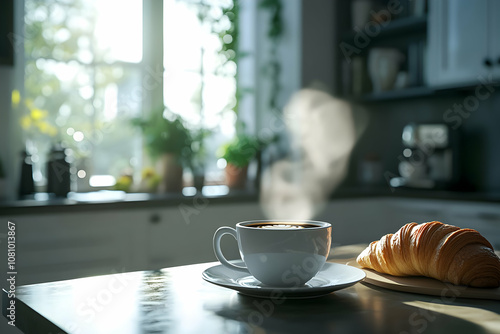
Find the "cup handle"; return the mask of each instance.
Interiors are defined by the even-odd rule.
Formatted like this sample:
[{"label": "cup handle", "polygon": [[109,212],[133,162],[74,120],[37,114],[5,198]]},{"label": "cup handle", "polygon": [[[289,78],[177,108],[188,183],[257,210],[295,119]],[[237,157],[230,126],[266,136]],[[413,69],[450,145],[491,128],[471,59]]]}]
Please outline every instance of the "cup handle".
[{"label": "cup handle", "polygon": [[221,263],[223,265],[228,268],[239,271],[248,272],[247,268],[243,266],[238,266],[233,264],[226,260],[226,259],[222,253],[220,245],[221,238],[226,234],[231,234],[237,241],[237,234],[236,230],[230,227],[220,227],[214,234],[213,242],[213,246],[215,254],[217,258]]}]

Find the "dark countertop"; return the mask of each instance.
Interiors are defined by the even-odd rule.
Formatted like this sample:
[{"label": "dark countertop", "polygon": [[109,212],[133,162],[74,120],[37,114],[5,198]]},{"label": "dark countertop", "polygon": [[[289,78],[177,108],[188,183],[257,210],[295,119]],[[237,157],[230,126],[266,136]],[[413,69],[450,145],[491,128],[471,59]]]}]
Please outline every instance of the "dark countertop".
[{"label": "dark countertop", "polygon": [[242,295],[234,291],[205,282],[201,276],[203,270],[218,263],[213,262],[152,271],[134,272],[23,286],[17,288],[16,299],[16,326],[25,333],[184,333],[333,333],[446,333],[498,333],[500,329],[500,305],[499,301],[430,296],[400,292],[360,284],[317,298],[292,300],[284,298],[279,300],[255,298]]},{"label": "dark countertop", "polygon": [[187,194],[178,194],[174,193],[166,194],[134,193],[126,193],[118,191],[101,191],[89,193],[70,193],[68,198],[52,198],[45,194],[37,194],[36,198],[31,198],[20,200],[0,202],[0,215],[43,213],[87,211],[102,210],[129,209],[177,206],[182,203],[191,204],[195,201],[201,201],[208,199],[213,203],[257,202],[258,198],[257,192],[252,190],[233,190],[229,191],[223,186],[222,190],[212,187],[205,187],[203,193],[197,193],[193,188],[188,190]]},{"label": "dark countertop", "polygon": [[[57,212],[70,212],[100,210],[129,209],[176,206],[182,203],[191,204],[193,200],[198,201],[209,199],[211,203],[216,204],[247,202],[257,202],[259,198],[258,191],[254,189],[236,190],[228,191],[226,187],[221,190],[214,187],[205,187],[203,194],[197,193],[194,189],[189,189],[186,195],[173,193],[169,194],[127,193],[110,191],[89,193],[71,194],[69,198],[51,198],[44,194],[40,194],[35,198],[21,200],[0,202],[0,215],[52,213]],[[332,200],[340,199],[384,197],[430,199],[500,203],[500,192],[469,192],[434,190],[426,190],[401,188],[380,187],[343,187],[333,192],[331,196]]]}]

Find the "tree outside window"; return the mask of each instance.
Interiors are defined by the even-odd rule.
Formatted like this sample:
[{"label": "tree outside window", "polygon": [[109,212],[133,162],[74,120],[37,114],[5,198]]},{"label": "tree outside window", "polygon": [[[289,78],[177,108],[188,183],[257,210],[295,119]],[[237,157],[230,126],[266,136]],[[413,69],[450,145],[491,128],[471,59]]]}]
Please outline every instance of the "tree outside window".
[{"label": "tree outside window", "polygon": [[229,33],[232,28],[231,16],[226,14],[234,7],[233,0],[163,0],[163,41],[148,44],[154,46],[154,50],[143,50],[143,0],[25,0],[25,26],[27,38],[25,42],[25,96],[17,96],[16,101],[25,142],[34,162],[34,177],[36,184],[44,186],[46,157],[52,145],[61,143],[71,152],[73,173],[78,180],[78,191],[89,191],[88,182],[91,177],[101,175],[116,177],[124,173],[139,175],[145,165],[141,133],[131,125],[130,119],[151,111],[144,109],[140,94],[136,94],[137,87],[143,87],[144,53],[163,49],[163,99],[166,109],[183,117],[191,130],[210,129],[212,134],[203,141],[207,154],[203,158],[210,176],[216,181],[220,172],[216,166],[215,150],[222,143],[234,135],[236,99],[236,56],[227,51],[227,45],[233,42]]}]

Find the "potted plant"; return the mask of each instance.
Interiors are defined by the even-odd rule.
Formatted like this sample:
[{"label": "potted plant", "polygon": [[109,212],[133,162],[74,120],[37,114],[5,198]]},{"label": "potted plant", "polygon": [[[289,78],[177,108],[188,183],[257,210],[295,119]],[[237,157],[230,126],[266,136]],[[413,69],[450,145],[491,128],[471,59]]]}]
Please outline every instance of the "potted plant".
[{"label": "potted plant", "polygon": [[185,127],[183,119],[179,116],[160,109],[151,113],[148,117],[135,119],[133,120],[133,124],[142,130],[144,143],[152,159],[158,161],[159,165],[159,173],[162,180],[159,186],[160,192],[178,192],[182,191],[183,185],[183,167],[188,165],[191,159],[192,153],[191,147],[192,139],[190,131]]},{"label": "potted plant", "polygon": [[143,192],[152,193],[157,192],[161,179],[160,177],[152,167],[144,167],[141,173],[141,180],[138,189],[139,192]]},{"label": "potted plant", "polygon": [[246,184],[247,178],[248,165],[256,155],[261,146],[259,140],[252,136],[244,134],[240,134],[231,141],[223,146],[219,154],[221,158],[225,159],[227,164],[225,168],[226,180],[226,184],[228,187],[233,189],[238,188],[244,188]]}]

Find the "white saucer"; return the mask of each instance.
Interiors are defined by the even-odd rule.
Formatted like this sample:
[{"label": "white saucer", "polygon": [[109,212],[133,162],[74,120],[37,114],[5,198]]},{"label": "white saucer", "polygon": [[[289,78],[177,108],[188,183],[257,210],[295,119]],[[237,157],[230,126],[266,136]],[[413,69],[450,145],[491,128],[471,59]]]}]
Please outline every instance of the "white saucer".
[{"label": "white saucer", "polygon": [[211,283],[224,287],[235,290],[242,294],[255,297],[272,298],[284,298],[291,299],[319,297],[330,293],[334,291],[349,287],[364,279],[366,275],[363,270],[349,266],[340,264],[327,262],[316,276],[301,287],[276,287],[268,286],[263,284],[248,273],[236,271],[227,268],[222,265],[213,266],[205,270],[202,275],[203,279]]}]

